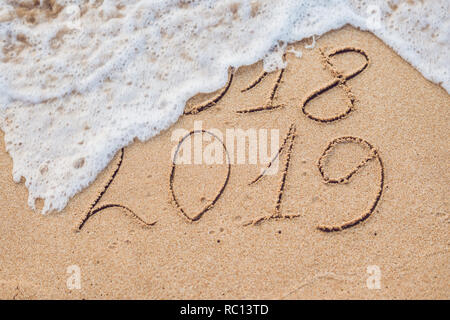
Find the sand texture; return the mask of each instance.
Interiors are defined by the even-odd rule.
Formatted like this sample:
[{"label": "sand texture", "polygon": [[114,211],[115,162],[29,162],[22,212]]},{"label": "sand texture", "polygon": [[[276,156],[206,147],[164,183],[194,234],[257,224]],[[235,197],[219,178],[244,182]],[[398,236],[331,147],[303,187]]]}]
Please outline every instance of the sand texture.
[{"label": "sand texture", "polygon": [[[450,97],[444,89],[430,82],[372,34],[346,27],[323,35],[312,49],[304,49],[311,39],[294,44],[304,54],[300,59],[290,52],[286,56],[288,68],[264,76],[261,63],[231,71],[229,85],[215,93],[198,95],[189,101],[185,113],[174,126],[147,142],[137,142],[119,152],[114,160],[92,185],[74,197],[64,211],[43,216],[27,207],[27,191],[23,183],[12,182],[12,164],[0,133],[0,299],[86,298],[177,299],[260,299],[361,298],[366,299],[395,298],[450,299],[449,242]],[[171,138],[174,130],[185,129],[190,132],[199,121],[208,133],[212,127],[224,133],[230,128],[278,129],[280,149],[278,174],[258,177],[265,166],[261,164],[172,165],[172,151],[179,143]],[[68,268],[74,264],[80,268],[81,288],[70,290],[67,285]],[[380,289],[371,289],[369,284],[372,270],[379,270]]]}]

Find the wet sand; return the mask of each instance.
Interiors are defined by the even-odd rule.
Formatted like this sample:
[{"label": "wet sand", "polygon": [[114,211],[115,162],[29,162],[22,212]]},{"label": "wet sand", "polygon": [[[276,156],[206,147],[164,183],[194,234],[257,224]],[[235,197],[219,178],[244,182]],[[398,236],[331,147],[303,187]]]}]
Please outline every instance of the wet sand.
[{"label": "wet sand", "polygon": [[[271,73],[256,83],[262,71],[261,63],[235,70],[228,89],[209,94],[200,94],[189,101],[184,114],[174,126],[145,143],[137,142],[125,148],[91,186],[74,197],[64,211],[43,216],[27,207],[27,191],[23,183],[17,184],[11,180],[12,163],[0,133],[0,299],[97,298],[164,299],[261,299],[360,298],[367,299],[394,298],[449,299],[449,148],[450,98],[445,90],[429,81],[372,34],[346,27],[321,36],[314,49],[304,49],[311,39],[292,45],[303,52],[303,58],[287,53],[288,66],[283,73]],[[203,130],[225,132],[229,128],[252,129],[279,129],[279,146],[288,137],[280,155],[278,173],[254,181],[266,166],[261,164],[230,164],[172,165],[172,154],[180,139],[172,139],[173,130],[184,129],[189,133],[200,120]],[[74,265],[80,267],[81,289],[69,289],[67,283]],[[344,48],[351,49],[333,56],[333,52]],[[256,107],[264,110],[242,113]],[[200,112],[189,112],[204,106]],[[254,82],[255,87],[243,91]]]}]

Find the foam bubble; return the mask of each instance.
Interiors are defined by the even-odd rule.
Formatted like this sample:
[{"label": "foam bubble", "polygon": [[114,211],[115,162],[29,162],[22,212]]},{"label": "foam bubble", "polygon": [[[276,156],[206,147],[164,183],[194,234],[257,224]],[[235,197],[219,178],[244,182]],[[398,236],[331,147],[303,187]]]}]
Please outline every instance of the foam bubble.
[{"label": "foam bubble", "polygon": [[450,90],[448,68],[446,63],[450,40],[449,1],[419,1],[297,0],[220,0],[181,1],[177,0],[0,0],[0,127],[5,133],[6,148],[13,160],[13,179],[20,182],[22,176],[29,191],[29,204],[33,209],[36,198],[44,198],[43,212],[63,209],[71,197],[92,182],[100,171],[105,168],[116,152],[135,138],[147,140],[175,122],[182,113],[187,100],[197,93],[217,90],[226,83],[228,67],[247,65],[263,59],[265,70],[272,71],[285,65],[282,58],[287,44],[340,27],[348,23],[373,32],[419,70],[424,76]]}]

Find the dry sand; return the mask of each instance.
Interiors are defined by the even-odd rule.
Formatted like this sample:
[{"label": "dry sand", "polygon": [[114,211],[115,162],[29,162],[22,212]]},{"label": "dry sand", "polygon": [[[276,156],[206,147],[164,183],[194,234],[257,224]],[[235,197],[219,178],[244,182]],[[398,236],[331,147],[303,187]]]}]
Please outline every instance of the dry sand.
[{"label": "dry sand", "polygon": [[[137,142],[125,149],[120,169],[94,210],[108,204],[119,204],[131,209],[141,220],[155,225],[146,225],[122,208],[112,207],[101,211],[89,218],[79,231],[79,226],[120,162],[120,154],[92,185],[74,198],[63,212],[44,216],[29,210],[25,185],[12,182],[12,164],[0,135],[0,299],[74,298],[190,299],[205,298],[271,299],[336,298],[449,298],[449,148],[450,98],[446,91],[426,79],[372,34],[346,27],[322,36],[313,50],[303,48],[310,40],[294,44],[304,52],[301,60],[288,53],[289,65],[282,77],[272,103],[283,107],[266,111],[240,114],[235,111],[264,105],[278,76],[271,73],[250,91],[240,92],[261,73],[261,63],[236,70],[229,89],[216,105],[196,114],[183,116],[173,127],[145,143]],[[279,129],[281,142],[293,123],[296,129],[279,209],[279,215],[297,215],[296,219],[269,219],[257,225],[244,226],[245,222],[274,214],[288,146],[281,154],[279,174],[264,177],[254,184],[248,185],[260,172],[262,165],[231,165],[229,181],[215,205],[195,222],[190,222],[173,203],[169,187],[171,168],[171,151],[178,143],[171,140],[172,131],[181,128],[192,130],[194,121],[203,120],[203,129],[216,128],[224,132],[228,128]],[[228,172],[227,165],[177,165],[173,188],[179,203],[188,216],[192,217],[214,199]],[[301,108],[302,101],[314,91],[333,81],[331,67],[324,67],[319,48],[326,52],[345,47],[361,48],[371,60],[367,68],[353,78],[310,101],[306,109],[311,115],[325,117],[346,111],[349,93],[355,96],[354,109],[344,118],[328,123],[321,123],[306,117]],[[325,184],[316,163],[331,140],[345,136],[360,137],[373,145],[372,151],[355,142],[335,145],[324,160],[324,171],[330,178],[344,176],[369,155],[369,160],[344,184]],[[380,191],[381,166],[378,159],[382,159],[384,178],[381,196],[372,213],[365,221],[342,231],[326,232],[317,229],[317,225],[339,225],[359,217],[369,210]],[[365,64],[365,59],[361,54],[349,52],[332,58],[332,65],[348,75]],[[66,282],[70,275],[66,269],[72,265],[80,266],[81,289],[68,290]],[[380,271],[380,289],[369,289],[367,267],[376,265]],[[197,95],[188,104],[188,110],[215,95]]]}]

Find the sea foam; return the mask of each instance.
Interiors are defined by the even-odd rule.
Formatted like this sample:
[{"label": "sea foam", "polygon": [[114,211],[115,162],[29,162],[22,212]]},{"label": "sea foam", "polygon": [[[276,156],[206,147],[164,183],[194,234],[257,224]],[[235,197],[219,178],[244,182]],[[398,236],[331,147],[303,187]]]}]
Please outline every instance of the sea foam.
[{"label": "sea foam", "polygon": [[449,1],[430,1],[256,0],[194,0],[0,0],[0,128],[4,131],[6,148],[13,160],[13,178],[18,183],[23,177],[29,192],[29,204],[33,209],[37,198],[44,199],[43,213],[64,208],[71,197],[90,184],[107,165],[117,151],[136,139],[147,140],[175,122],[183,112],[186,101],[196,93],[214,91],[226,84],[228,68],[251,64],[263,59],[265,71],[272,71],[284,65],[282,57],[286,44],[336,29],[348,24],[374,33],[414,66],[427,78],[450,90],[448,60],[450,36]]}]

